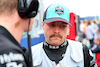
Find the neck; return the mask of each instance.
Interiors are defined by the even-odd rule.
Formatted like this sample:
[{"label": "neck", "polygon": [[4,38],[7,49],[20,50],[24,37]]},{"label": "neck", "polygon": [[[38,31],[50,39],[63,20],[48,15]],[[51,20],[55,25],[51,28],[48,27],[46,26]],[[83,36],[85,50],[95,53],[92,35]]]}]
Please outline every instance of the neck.
[{"label": "neck", "polygon": [[23,31],[21,27],[20,23],[17,17],[13,16],[0,16],[0,25],[6,28],[10,33],[17,41],[19,44],[21,39],[23,32]]}]

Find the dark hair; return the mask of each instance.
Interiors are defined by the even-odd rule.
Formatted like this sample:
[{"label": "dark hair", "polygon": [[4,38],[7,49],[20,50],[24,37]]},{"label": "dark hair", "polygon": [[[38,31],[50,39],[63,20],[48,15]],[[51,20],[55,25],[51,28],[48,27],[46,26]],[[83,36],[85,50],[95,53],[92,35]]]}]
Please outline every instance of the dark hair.
[{"label": "dark hair", "polygon": [[91,25],[91,21],[89,20],[87,24],[87,25]]}]

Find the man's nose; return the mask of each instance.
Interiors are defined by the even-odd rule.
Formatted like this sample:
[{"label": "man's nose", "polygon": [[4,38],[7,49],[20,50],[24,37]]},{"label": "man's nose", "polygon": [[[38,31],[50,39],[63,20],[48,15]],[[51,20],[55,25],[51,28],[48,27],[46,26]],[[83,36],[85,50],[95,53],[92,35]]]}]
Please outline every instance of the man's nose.
[{"label": "man's nose", "polygon": [[60,28],[59,27],[55,27],[55,32],[58,33],[60,32]]}]

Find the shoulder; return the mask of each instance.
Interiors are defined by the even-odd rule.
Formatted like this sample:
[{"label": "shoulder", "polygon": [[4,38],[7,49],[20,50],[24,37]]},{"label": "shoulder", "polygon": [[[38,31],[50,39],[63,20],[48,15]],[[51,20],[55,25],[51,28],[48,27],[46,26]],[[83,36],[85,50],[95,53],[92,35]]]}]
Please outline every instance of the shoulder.
[{"label": "shoulder", "polygon": [[[20,64],[24,65],[25,67],[26,65],[26,64],[24,60],[25,60],[24,53],[21,48],[17,47],[16,46],[15,44],[7,42],[5,43],[6,42],[1,42],[0,45],[0,61],[3,61],[1,62],[0,63],[0,67],[5,67],[6,65],[10,65],[11,67],[13,67],[13,64],[13,62],[17,64],[20,62]],[[16,67],[18,66],[16,65],[15,65]],[[11,65],[9,64],[12,64],[12,65]],[[17,59],[17,57],[18,57],[18,58]]]},{"label": "shoulder", "polygon": [[82,44],[79,42],[74,41],[72,40],[68,40],[68,45],[67,49],[71,50],[70,51],[70,52],[72,59],[76,61],[77,62],[79,62],[83,60],[83,55]]},{"label": "shoulder", "polygon": [[12,52],[14,52],[17,53],[15,52],[22,53],[23,52],[22,47],[21,48],[20,44],[16,44],[12,42],[8,39],[2,36],[2,39],[0,36],[0,48],[1,46],[0,50],[0,54]]},{"label": "shoulder", "polygon": [[33,46],[32,47],[32,56],[33,58],[34,66],[40,65],[42,61],[42,56],[41,58],[42,53],[41,55],[42,51],[42,47],[43,43],[44,42],[37,44]]},{"label": "shoulder", "polygon": [[32,51],[32,54],[39,54],[40,53],[42,48],[43,42],[38,44],[37,44],[31,47]]},{"label": "shoulder", "polygon": [[81,42],[76,41],[68,39],[67,40],[68,42],[73,43],[80,43],[81,45]]},{"label": "shoulder", "polygon": [[67,39],[69,40],[67,40],[69,45],[72,47],[81,47],[82,49],[82,43],[80,42],[75,41],[71,40]]},{"label": "shoulder", "polygon": [[71,40],[67,40],[69,45],[68,45],[73,52],[77,51],[77,53],[80,52],[82,52],[82,49],[83,47],[81,42],[79,42]]},{"label": "shoulder", "polygon": [[40,43],[35,45],[31,47],[33,51],[34,50],[37,49],[38,47],[38,49],[42,47],[43,43],[43,42]]},{"label": "shoulder", "polygon": [[83,52],[86,53],[87,53],[91,56],[93,57],[93,55],[90,49],[84,44],[82,44],[83,48]]}]

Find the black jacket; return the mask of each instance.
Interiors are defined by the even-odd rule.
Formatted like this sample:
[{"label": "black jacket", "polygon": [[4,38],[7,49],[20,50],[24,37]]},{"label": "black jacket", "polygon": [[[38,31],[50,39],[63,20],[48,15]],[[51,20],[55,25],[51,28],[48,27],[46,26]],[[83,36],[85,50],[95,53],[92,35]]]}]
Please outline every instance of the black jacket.
[{"label": "black jacket", "polygon": [[28,67],[28,63],[27,65],[28,62],[26,58],[26,57],[25,53],[23,49],[20,45],[9,32],[10,31],[7,31],[4,27],[0,26],[0,67]]},{"label": "black jacket", "polygon": [[95,49],[91,50],[93,53],[100,53],[100,45],[97,45]]}]

